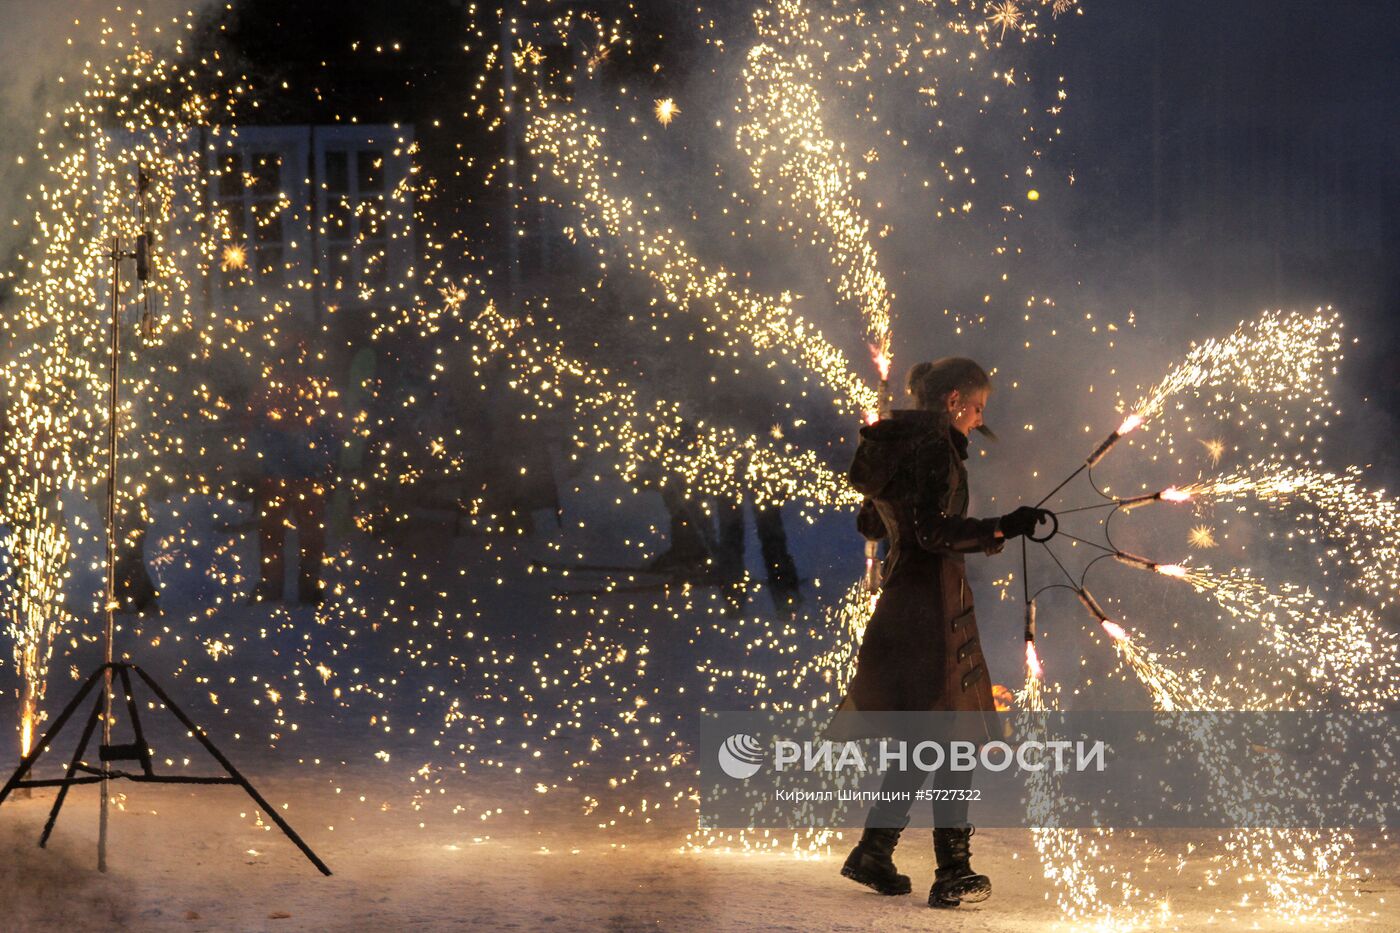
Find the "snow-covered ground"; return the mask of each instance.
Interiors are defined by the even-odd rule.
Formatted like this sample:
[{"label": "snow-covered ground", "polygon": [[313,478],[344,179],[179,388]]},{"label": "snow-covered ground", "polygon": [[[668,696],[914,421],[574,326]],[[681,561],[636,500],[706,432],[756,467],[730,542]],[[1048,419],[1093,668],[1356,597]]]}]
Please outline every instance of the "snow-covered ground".
[{"label": "snow-covered ground", "polygon": [[[988,830],[974,836],[974,864],[993,878],[994,894],[988,902],[951,913],[929,911],[923,897],[934,870],[927,832],[911,833],[897,852],[899,866],[915,880],[912,896],[884,899],[838,876],[841,854],[809,860],[776,855],[683,852],[685,827],[662,825],[605,838],[577,813],[542,814],[527,825],[495,826],[489,839],[479,841],[436,824],[420,829],[417,814],[406,808],[353,805],[318,782],[296,776],[262,782],[276,800],[290,800],[288,815],[336,873],[322,878],[279,833],[259,827],[237,789],[127,788],[126,809],[113,815],[109,873],[95,872],[96,797],[89,789],[69,804],[48,851],[33,847],[50,799],[47,791],[3,807],[0,830],[6,856],[0,863],[0,916],[5,930],[373,931],[424,930],[916,930],[1015,931],[1077,928],[1060,920],[1025,830]],[[1164,888],[1175,917],[1159,929],[1292,930],[1317,928],[1270,918],[1223,888],[1201,888],[1196,876],[1184,872]],[[1400,930],[1400,845],[1379,842],[1361,857],[1374,876],[1354,893],[1357,914],[1346,926],[1375,931]]]}]

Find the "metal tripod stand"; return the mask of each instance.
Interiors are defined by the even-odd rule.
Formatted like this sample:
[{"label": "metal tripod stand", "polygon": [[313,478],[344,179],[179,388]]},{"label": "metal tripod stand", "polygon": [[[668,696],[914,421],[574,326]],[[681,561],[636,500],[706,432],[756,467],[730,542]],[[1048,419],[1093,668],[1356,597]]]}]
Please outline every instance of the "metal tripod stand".
[{"label": "metal tripod stand", "polygon": [[[126,779],[137,783],[210,784],[235,784],[242,787],[260,808],[325,876],[331,875],[330,869],[219,750],[208,737],[170,698],[149,674],[134,664],[123,662],[107,662],[89,675],[80,688],[0,791],[0,805],[15,788],[54,787],[59,789],[39,841],[40,848],[46,846],[70,787],[81,784],[99,783],[105,785],[110,779]],[[146,742],[132,680],[132,672],[225,770],[222,776],[163,775],[155,773],[149,747]],[[111,723],[103,708],[111,702],[110,686],[99,694],[85,722],[79,743],[62,778],[46,779],[25,779],[32,767],[99,682],[110,684],[114,675],[120,682],[133,733],[133,742],[111,745],[110,732],[99,746],[99,766],[84,764],[83,758],[99,720]],[[139,763],[141,771],[137,773],[110,768],[108,762],[133,761]],[[105,870],[105,838],[100,840],[100,867]]]},{"label": "metal tripod stand", "polygon": [[[179,708],[149,674],[134,664],[112,660],[116,610],[117,496],[121,282],[121,262],[135,259],[137,280],[142,283],[143,301],[148,301],[152,236],[146,225],[145,196],[150,180],[143,167],[137,166],[137,211],[140,230],[134,251],[122,251],[120,235],[114,235],[106,257],[111,261],[109,426],[106,498],[106,554],[104,663],[86,678],[79,690],[0,790],[1,805],[16,788],[55,787],[59,789],[38,845],[45,847],[70,787],[80,784],[100,784],[98,869],[105,872],[109,805],[108,780],[123,779],[144,783],[197,784],[238,784],[323,874],[329,876],[330,869],[213,744],[206,734]],[[139,715],[131,676],[132,672],[226,771],[222,776],[203,777],[155,774]],[[26,777],[100,679],[104,686],[85,722],[81,738],[62,779],[30,779]],[[131,743],[113,744],[111,735],[114,678],[120,680],[133,735]],[[82,759],[100,720],[102,735],[98,748],[99,766],[87,765]],[[108,762],[138,761],[141,771],[137,773],[111,768]]]}]

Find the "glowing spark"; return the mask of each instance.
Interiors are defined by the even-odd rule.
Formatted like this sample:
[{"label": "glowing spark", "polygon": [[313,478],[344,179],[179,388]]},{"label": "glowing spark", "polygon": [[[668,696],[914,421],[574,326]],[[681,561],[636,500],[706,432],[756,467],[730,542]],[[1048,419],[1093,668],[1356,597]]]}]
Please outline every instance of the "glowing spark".
[{"label": "glowing spark", "polygon": [[750,159],[749,170],[757,186],[781,200],[804,206],[816,223],[814,232],[826,242],[838,297],[855,304],[865,323],[867,339],[883,355],[889,357],[891,295],[870,237],[870,225],[852,185],[852,171],[842,147],[826,128],[817,56],[812,56],[812,46],[820,43],[804,0],[781,0],[773,6],[772,16],[758,19],[760,42],[750,50],[745,67],[744,119],[735,137],[740,149]]},{"label": "glowing spark", "polygon": [[1197,525],[1191,529],[1188,535],[1189,546],[1200,549],[1206,549],[1215,547],[1217,543],[1212,528],[1206,525]]},{"label": "glowing spark", "polygon": [[525,69],[527,65],[537,66],[544,61],[544,53],[531,42],[523,42],[521,46],[514,54],[514,64],[517,69]]},{"label": "glowing spark", "polygon": [[725,428],[692,425],[674,402],[644,402],[629,385],[562,355],[561,349],[530,338],[521,321],[504,317],[489,303],[470,324],[481,343],[474,351],[474,361],[482,365],[497,357],[511,361],[534,378],[515,382],[516,389],[546,411],[568,399],[587,435],[574,438],[578,448],[616,456],[619,474],[630,483],[645,470],[660,467],[673,484],[699,498],[741,499],[750,494],[759,502],[809,501],[815,504],[858,503],[861,497],[810,450],[792,454]]},{"label": "glowing spark", "polygon": [[1001,38],[1003,38],[1008,28],[1014,29],[1018,27],[1024,18],[1024,14],[1013,0],[1001,0],[1001,2],[992,4],[992,12],[988,19],[994,27],[1000,26],[1001,32]]},{"label": "glowing spark", "polygon": [[666,98],[662,99],[657,99],[654,103],[654,115],[657,121],[664,127],[670,125],[675,116],[681,112],[680,108],[677,106],[672,98]]},{"label": "glowing spark", "polygon": [[1224,444],[1222,440],[1216,439],[1205,439],[1198,441],[1205,449],[1210,459],[1212,464],[1217,464],[1223,455],[1224,451]]},{"label": "glowing spark", "polygon": [[229,244],[222,248],[220,267],[222,271],[228,272],[247,269],[247,255],[246,248],[241,245]]},{"label": "glowing spark", "polygon": [[557,181],[579,191],[576,206],[610,235],[622,241],[637,270],[648,274],[664,291],[668,301],[680,309],[693,310],[706,318],[707,330],[722,337],[731,347],[739,347],[741,335],[755,352],[773,351],[786,356],[834,391],[834,404],[842,411],[860,413],[878,409],[878,393],[854,374],[844,353],[828,341],[817,328],[794,312],[789,293],[771,299],[735,285],[733,274],[723,269],[708,269],[676,238],[648,227],[631,201],[614,197],[603,185],[603,177],[616,171],[616,165],[602,149],[602,130],[570,113],[537,116],[526,128],[525,141],[537,158],[543,160]]}]

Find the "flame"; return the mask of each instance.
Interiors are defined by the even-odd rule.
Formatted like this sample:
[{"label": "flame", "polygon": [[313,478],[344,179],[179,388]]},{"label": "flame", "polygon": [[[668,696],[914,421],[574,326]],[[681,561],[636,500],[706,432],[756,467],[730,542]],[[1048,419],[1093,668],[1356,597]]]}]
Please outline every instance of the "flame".
[{"label": "flame", "polygon": [[1190,492],[1171,486],[1162,490],[1158,495],[1161,500],[1171,502],[1182,502],[1191,501],[1192,495]]},{"label": "flame", "polygon": [[866,424],[875,424],[879,419],[879,415],[878,410],[867,410],[864,415]]},{"label": "flame", "polygon": [[887,381],[892,361],[885,349],[872,344],[869,348],[875,365],[879,374],[881,381]]},{"label": "flame", "polygon": [[32,711],[25,709],[21,717],[20,742],[21,740],[21,758],[26,757],[30,752],[32,748],[33,736],[33,728],[34,724]]},{"label": "flame", "polygon": [[1119,624],[1107,619],[1101,620],[1101,625],[1104,630],[1110,637],[1116,641],[1127,641],[1128,637],[1126,632]]},{"label": "flame", "polygon": [[1033,641],[1027,641],[1026,646],[1026,663],[1028,672],[1031,677],[1038,680],[1043,676],[1043,667],[1039,658]]},{"label": "flame", "polygon": [[1132,413],[1126,417],[1117,430],[1116,434],[1125,435],[1134,430],[1142,424],[1144,419],[1139,413]]},{"label": "flame", "polygon": [[1156,566],[1156,571],[1161,574],[1166,576],[1178,578],[1184,578],[1187,574],[1187,570],[1183,565],[1177,564],[1161,564]]}]

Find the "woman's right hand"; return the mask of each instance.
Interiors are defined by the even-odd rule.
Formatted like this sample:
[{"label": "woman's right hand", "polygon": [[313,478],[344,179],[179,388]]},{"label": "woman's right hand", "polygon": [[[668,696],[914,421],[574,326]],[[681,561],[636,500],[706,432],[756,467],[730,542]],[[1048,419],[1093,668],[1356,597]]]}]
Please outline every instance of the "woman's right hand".
[{"label": "woman's right hand", "polygon": [[1002,516],[998,521],[998,529],[1007,539],[1029,535],[1037,525],[1045,523],[1049,520],[1051,513],[1047,510],[1029,506],[1021,506],[1012,512]]}]

